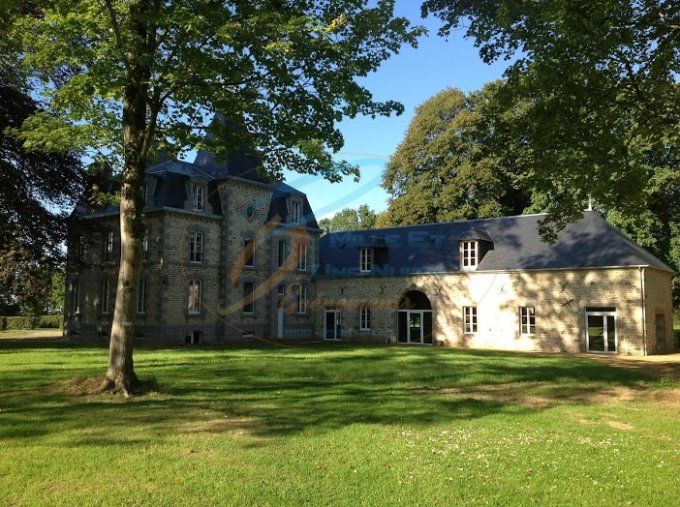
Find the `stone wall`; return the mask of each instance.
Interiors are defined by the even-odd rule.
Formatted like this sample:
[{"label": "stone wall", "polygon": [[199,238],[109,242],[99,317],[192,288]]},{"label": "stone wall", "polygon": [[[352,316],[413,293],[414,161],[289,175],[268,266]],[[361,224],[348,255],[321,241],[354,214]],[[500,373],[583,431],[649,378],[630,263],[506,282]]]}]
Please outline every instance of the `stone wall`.
[{"label": "stone wall", "polygon": [[[585,351],[585,307],[615,307],[619,354],[644,354],[643,340],[640,273],[637,268],[623,269],[591,269],[514,272],[460,273],[382,278],[322,279],[318,281],[316,307],[316,336],[323,338],[325,308],[341,310],[344,337],[351,340],[396,341],[397,325],[397,307],[401,295],[412,289],[420,290],[429,297],[433,312],[433,335],[437,344],[446,346],[531,351],[568,352]],[[647,284],[648,307],[662,307],[670,313],[670,276],[658,271],[650,272]],[[536,332],[533,336],[520,334],[519,308],[523,306],[534,306],[536,314]],[[470,335],[463,332],[463,306],[476,306],[478,314],[478,332]],[[359,331],[359,306],[371,305],[371,332]]]},{"label": "stone wall", "polygon": [[[184,343],[187,335],[199,331],[201,342],[237,341],[275,338],[277,331],[277,307],[284,308],[284,339],[312,338],[313,334],[313,317],[310,311],[298,315],[293,286],[303,282],[307,287],[310,302],[314,297],[311,275],[318,260],[318,231],[266,220],[272,193],[269,186],[230,179],[220,184],[218,190],[224,216],[214,215],[211,208],[201,211],[158,209],[145,213],[145,224],[149,232],[149,254],[144,263],[144,276],[147,281],[147,310],[137,315],[135,324],[138,339],[147,342]],[[79,283],[80,313],[71,313],[72,290],[67,290],[66,298],[65,333],[70,336],[106,340],[110,330],[120,253],[118,215],[83,219],[80,226],[72,227],[69,242],[69,264],[67,276],[67,288]],[[189,237],[194,230],[203,233],[203,258],[201,262],[189,262]],[[193,279],[201,282],[201,311],[197,315],[188,311],[189,283]],[[243,294],[246,281],[255,284],[255,307],[252,315],[243,311]],[[100,312],[100,285],[103,278],[109,279],[110,297],[110,312]],[[105,264],[103,255],[105,233],[113,229],[115,239],[113,261]],[[308,245],[308,262],[305,271],[297,271],[297,246],[300,242]],[[254,267],[245,266],[244,242],[247,238],[255,242]],[[278,268],[278,239],[284,239],[288,246],[288,256],[284,267]],[[80,258],[77,245],[80,235],[86,238],[85,255]],[[278,295],[280,284],[285,285],[285,295]]]}]

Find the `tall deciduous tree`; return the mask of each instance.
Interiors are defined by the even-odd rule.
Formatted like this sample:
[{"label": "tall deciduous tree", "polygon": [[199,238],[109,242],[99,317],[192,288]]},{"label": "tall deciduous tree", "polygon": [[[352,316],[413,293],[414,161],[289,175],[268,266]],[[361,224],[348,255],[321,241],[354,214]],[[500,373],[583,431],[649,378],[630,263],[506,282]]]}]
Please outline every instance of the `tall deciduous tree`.
[{"label": "tall deciduous tree", "polygon": [[[15,26],[15,33],[23,37],[25,67],[41,76],[47,110],[24,123],[26,144],[83,148],[114,161],[122,168],[120,206],[121,258],[111,337],[106,386],[129,392],[135,381],[133,354],[135,290],[141,267],[142,199],[145,163],[155,149],[210,148],[220,157],[239,146],[253,146],[270,175],[279,176],[284,168],[307,173],[320,173],[332,181],[355,170],[346,164],[334,164],[330,156],[341,148],[344,142],[336,124],[344,116],[399,113],[403,108],[394,101],[378,102],[356,80],[374,70],[405,43],[414,45],[421,30],[393,15],[394,0],[231,0],[227,1],[93,0],[89,1],[63,0],[48,5],[40,17],[24,18]],[[203,134],[215,112],[229,117],[231,128],[214,128],[211,137]]]},{"label": "tall deciduous tree", "polygon": [[384,175],[383,187],[392,194],[387,211],[378,219],[379,225],[400,225],[487,217],[522,213],[530,199],[521,189],[500,130],[496,127],[498,110],[496,102],[496,91],[501,83],[491,83],[479,92],[466,95],[458,89],[446,89],[419,105],[403,140],[390,160]]},{"label": "tall deciduous tree", "polygon": [[680,13],[676,0],[604,0],[596,2],[509,0],[424,0],[423,15],[434,14],[444,21],[440,33],[447,36],[453,29],[464,28],[466,35],[474,40],[484,60],[513,59],[506,73],[505,100],[508,107],[521,102],[526,106],[513,126],[515,139],[522,139],[517,145],[516,160],[526,181],[535,190],[549,196],[550,224],[560,226],[580,215],[589,196],[601,205],[630,215],[644,209],[647,202],[647,189],[658,181],[678,178],[677,167],[655,165],[656,154],[679,151],[680,87],[676,79],[680,71]]},{"label": "tall deciduous tree", "polygon": [[375,226],[378,215],[368,205],[364,204],[355,209],[346,208],[333,215],[333,217],[320,220],[319,225],[325,232],[351,231],[371,229]]}]

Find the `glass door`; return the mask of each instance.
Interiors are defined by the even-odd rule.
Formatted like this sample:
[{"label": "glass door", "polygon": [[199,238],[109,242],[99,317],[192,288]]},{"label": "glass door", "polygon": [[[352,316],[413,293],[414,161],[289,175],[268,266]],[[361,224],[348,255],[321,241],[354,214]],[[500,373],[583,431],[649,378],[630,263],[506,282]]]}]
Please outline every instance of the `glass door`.
[{"label": "glass door", "polygon": [[408,339],[409,343],[422,343],[422,312],[410,311],[408,317]]},{"label": "glass door", "polygon": [[592,312],[586,312],[586,331],[587,349],[589,352],[612,353],[617,353],[616,325],[615,312]]},{"label": "glass door", "polygon": [[341,334],[340,312],[336,310],[326,310],[325,314],[324,327],[324,338],[327,340],[340,340]]}]

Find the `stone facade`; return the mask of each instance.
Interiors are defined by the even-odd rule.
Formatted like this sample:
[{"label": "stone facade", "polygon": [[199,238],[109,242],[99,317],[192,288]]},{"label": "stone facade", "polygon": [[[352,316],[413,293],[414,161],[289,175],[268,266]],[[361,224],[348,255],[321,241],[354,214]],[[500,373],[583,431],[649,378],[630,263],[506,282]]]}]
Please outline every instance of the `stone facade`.
[{"label": "stone facade", "polygon": [[[671,273],[650,268],[608,268],[601,269],[547,270],[543,271],[458,273],[379,278],[323,279],[317,284],[318,298],[315,303],[317,336],[324,336],[325,312],[339,310],[341,318],[341,338],[347,340],[397,343],[399,298],[408,291],[417,290],[425,294],[432,305],[433,344],[454,347],[553,352],[586,352],[586,309],[613,308],[616,315],[617,352],[626,356],[670,352],[672,347]],[[533,307],[535,311],[535,333],[523,334],[520,329],[520,307]],[[465,306],[476,307],[478,330],[474,333],[464,333],[463,310]],[[371,330],[360,330],[360,310],[363,306],[370,308]],[[658,315],[663,315],[660,324],[656,326]],[[663,341],[657,339],[657,333],[661,333]]]},{"label": "stone facade", "polygon": [[[210,180],[199,171],[189,172],[181,165],[171,177],[158,174],[148,182],[150,195],[159,195],[163,184],[173,183],[171,198],[149,198],[144,217],[147,237],[135,328],[142,343],[224,343],[246,341],[339,339],[377,343],[419,343],[455,347],[552,352],[601,351],[640,355],[669,352],[673,347],[671,292],[672,272],[593,215],[575,229],[575,242],[564,241],[552,247],[539,243],[535,217],[510,217],[477,223],[472,230],[464,223],[441,224],[405,229],[367,231],[363,236],[326,237],[325,258],[321,259],[320,231],[304,194],[291,188],[231,176]],[[120,252],[118,210],[102,209],[76,215],[70,231],[65,333],[75,338],[107,340],[110,332]],[[550,264],[587,262],[607,264],[599,267],[550,269]],[[197,208],[190,197],[196,186],[204,186],[204,205]],[[523,269],[498,269],[509,262],[537,264]],[[611,264],[611,251],[628,263],[622,267]],[[475,269],[466,269],[463,259],[474,257]],[[582,231],[600,231],[589,240]],[[632,257],[621,257],[617,250],[628,250]],[[370,260],[371,268],[362,270],[362,263]],[[611,250],[596,250],[603,243]],[[604,233],[609,241],[599,241]]]},{"label": "stone facade", "polygon": [[[311,338],[313,334],[313,317],[308,307],[298,313],[297,286],[304,285],[310,300],[315,296],[311,277],[318,258],[318,228],[283,222],[280,217],[268,217],[273,190],[266,184],[232,178],[221,181],[215,190],[223,211],[219,214],[208,204],[203,211],[168,208],[146,210],[144,221],[148,236],[148,248],[143,265],[146,304],[139,310],[135,324],[139,341],[152,343],[197,341],[203,343],[266,339],[278,334],[279,307],[283,310],[283,338]],[[118,214],[85,216],[75,223],[70,234],[65,330],[66,335],[88,339],[108,339],[110,329],[120,252]],[[199,262],[190,259],[190,239],[195,232],[202,235],[202,255]],[[189,284],[200,282],[200,310],[189,312]],[[245,287],[252,282],[255,291],[253,311],[245,311]],[[298,247],[306,244],[307,262],[303,269],[298,269]],[[245,240],[253,241],[253,263],[247,262]],[[279,266],[279,241],[285,241],[286,260]],[[113,250],[106,259],[106,237],[113,232]],[[108,282],[108,306],[103,290]],[[289,199],[303,199],[305,196],[291,195]]]}]

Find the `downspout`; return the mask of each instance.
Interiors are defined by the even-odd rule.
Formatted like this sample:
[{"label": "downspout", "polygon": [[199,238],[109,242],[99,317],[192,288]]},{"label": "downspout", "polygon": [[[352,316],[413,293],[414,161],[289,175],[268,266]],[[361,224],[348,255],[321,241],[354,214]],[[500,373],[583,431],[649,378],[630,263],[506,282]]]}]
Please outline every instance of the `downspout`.
[{"label": "downspout", "polygon": [[640,280],[641,298],[642,329],[642,335],[643,355],[646,356],[647,354],[647,339],[646,316],[646,298],[644,276],[644,271],[643,267],[639,267]]}]

